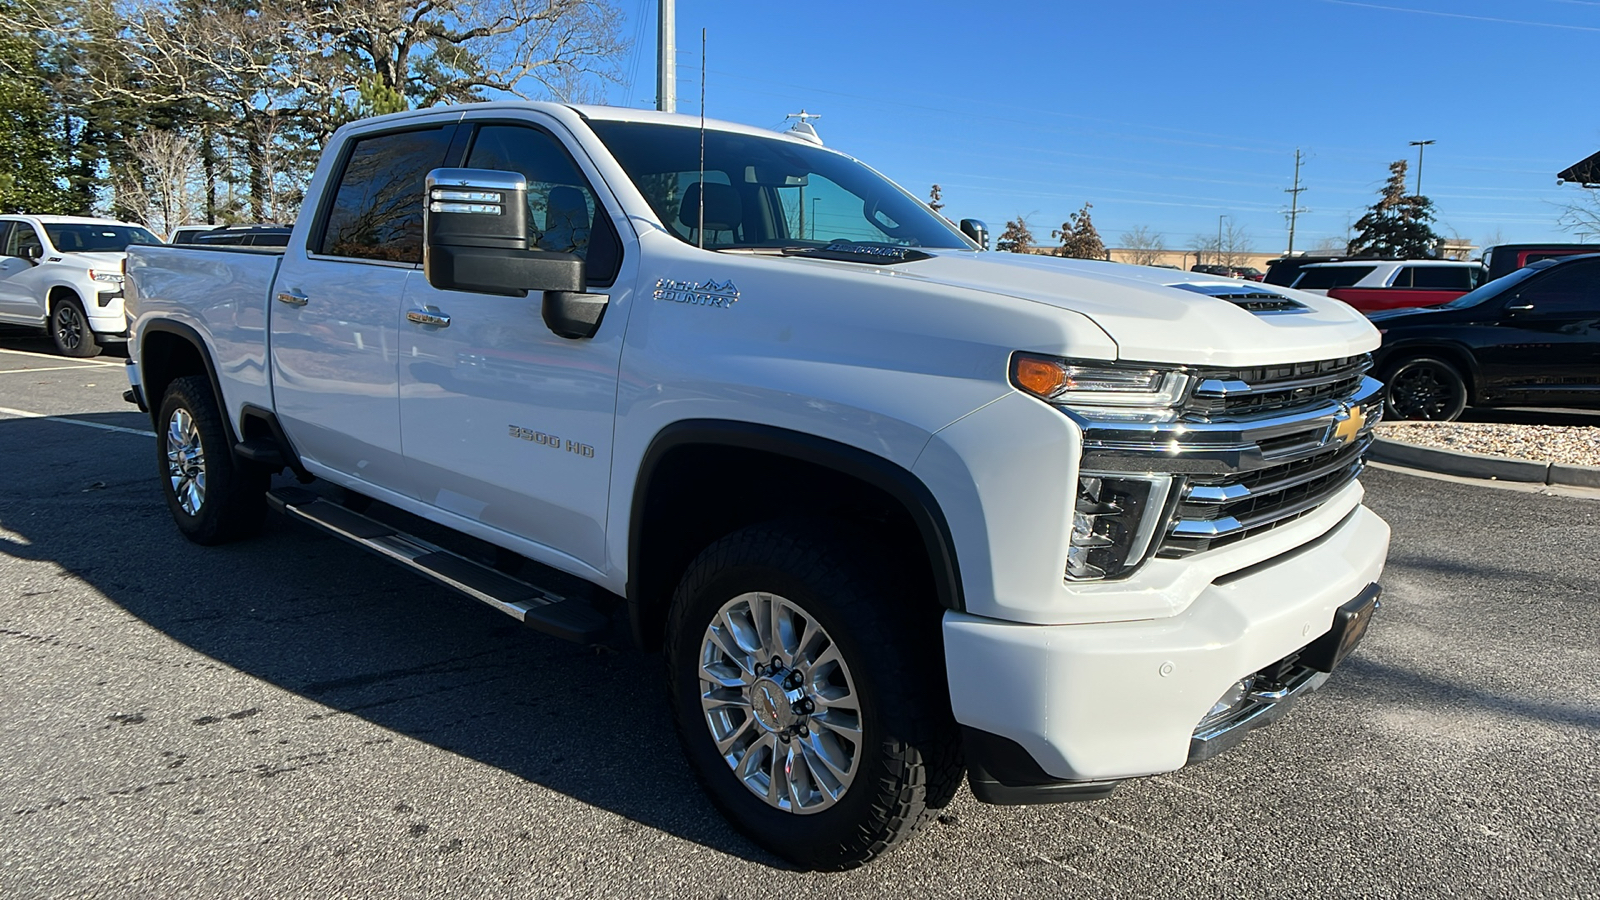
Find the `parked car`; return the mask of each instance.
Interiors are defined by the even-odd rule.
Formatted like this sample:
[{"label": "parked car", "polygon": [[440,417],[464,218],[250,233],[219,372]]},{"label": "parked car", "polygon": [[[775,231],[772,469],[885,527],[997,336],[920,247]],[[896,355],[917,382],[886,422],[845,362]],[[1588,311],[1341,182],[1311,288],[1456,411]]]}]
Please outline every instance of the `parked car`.
[{"label": "parked car", "polygon": [[1268,261],[1267,270],[1263,279],[1264,283],[1286,287],[1291,286],[1304,267],[1320,263],[1341,261],[1349,257],[1324,255],[1318,256],[1301,255],[1284,257]]},{"label": "parked car", "polygon": [[1468,407],[1518,406],[1600,407],[1600,258],[1600,254],[1537,262],[1441,306],[1373,312],[1370,318],[1384,336],[1374,367],[1385,384],[1384,397],[1391,418],[1453,421]]},{"label": "parked car", "polygon": [[1438,260],[1375,260],[1367,259],[1315,264],[1303,267],[1293,286],[1297,290],[1323,294],[1345,302],[1364,312],[1391,308],[1431,306],[1448,302],[1476,288],[1482,279],[1482,266],[1477,262]]},{"label": "parked car", "polygon": [[127,322],[124,312],[122,264],[127,246],[161,244],[160,238],[141,226],[109,219],[57,216],[0,215],[0,322],[46,329],[58,353],[72,357],[93,357],[104,343],[127,340]]},{"label": "parked car", "polygon": [[289,226],[272,224],[222,225],[190,225],[180,226],[173,231],[168,242],[175,245],[203,244],[216,245],[285,247],[292,230]]},{"label": "parked car", "polygon": [[1483,265],[1487,273],[1485,280],[1497,279],[1535,262],[1567,256],[1589,254],[1600,252],[1600,245],[1575,243],[1526,243],[1498,245],[1485,249],[1482,256]]},{"label": "parked car", "polygon": [[[899,843],[955,794],[964,770],[979,801],[1010,804],[1097,799],[1123,779],[1171,771],[1218,754],[1327,679],[1373,618],[1389,534],[1357,483],[1380,409],[1379,384],[1365,374],[1380,336],[1367,320],[1338,302],[1144,267],[987,251],[862,163],[803,139],[689,116],[547,103],[498,102],[410,111],[342,126],[330,139],[283,254],[201,246],[136,248],[127,263],[135,322],[127,396],[153,414],[160,490],[179,530],[200,544],[248,536],[270,505],[293,521],[327,530],[549,634],[586,644],[619,632],[662,652],[685,758],[728,819],[773,852],[806,866],[855,866]],[[588,580],[588,593],[553,592],[453,554],[304,488],[268,482],[285,467]],[[1282,781],[1268,751],[1257,747],[1249,777]],[[784,212],[822,204],[803,233]],[[1324,735],[1333,754],[1349,728]]]},{"label": "parked car", "polygon": [[1260,282],[1264,280],[1264,273],[1260,270],[1252,266],[1232,266],[1229,271],[1231,277]]},{"label": "parked car", "polygon": [[1197,273],[1213,275],[1224,277],[1232,277],[1232,271],[1229,266],[1214,264],[1198,264],[1190,267],[1189,271]]}]

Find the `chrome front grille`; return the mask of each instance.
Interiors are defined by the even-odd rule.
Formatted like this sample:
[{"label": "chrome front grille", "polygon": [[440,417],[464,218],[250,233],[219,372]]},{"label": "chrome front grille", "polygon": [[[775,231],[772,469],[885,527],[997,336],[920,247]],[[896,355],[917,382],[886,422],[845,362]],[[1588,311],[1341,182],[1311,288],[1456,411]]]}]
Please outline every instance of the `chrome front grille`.
[{"label": "chrome front grille", "polygon": [[1205,421],[1243,418],[1347,399],[1356,393],[1366,372],[1372,367],[1369,353],[1356,356],[1291,364],[1224,370],[1206,370],[1199,373],[1201,380],[1185,410],[1187,416]]},{"label": "chrome front grille", "polygon": [[1150,551],[1158,558],[1180,558],[1248,539],[1313,512],[1358,477],[1374,438],[1373,429],[1381,417],[1381,383],[1365,375],[1371,359],[1365,355],[1300,364],[1207,372],[1179,422],[1150,424],[1084,421],[1084,473],[1171,474],[1173,485]]}]

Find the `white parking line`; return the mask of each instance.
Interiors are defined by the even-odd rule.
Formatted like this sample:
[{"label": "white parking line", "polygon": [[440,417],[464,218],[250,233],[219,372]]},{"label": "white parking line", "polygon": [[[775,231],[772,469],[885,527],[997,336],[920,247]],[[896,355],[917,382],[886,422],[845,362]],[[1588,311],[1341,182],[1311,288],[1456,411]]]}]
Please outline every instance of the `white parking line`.
[{"label": "white parking line", "polygon": [[0,417],[38,419],[116,432],[149,437],[155,436],[152,431],[134,429],[84,420],[44,414],[8,408],[0,406]]},{"label": "white parking line", "polygon": [[76,365],[70,365],[68,366],[59,366],[28,369],[0,369],[0,374],[30,373],[60,371],[85,370],[96,366]]},{"label": "white parking line", "polygon": [[[61,356],[57,355],[18,350],[9,348],[0,348],[0,353],[5,353],[61,361]],[[79,361],[87,365],[112,366],[121,366],[126,364],[121,361],[117,361],[90,359],[83,359]]]}]

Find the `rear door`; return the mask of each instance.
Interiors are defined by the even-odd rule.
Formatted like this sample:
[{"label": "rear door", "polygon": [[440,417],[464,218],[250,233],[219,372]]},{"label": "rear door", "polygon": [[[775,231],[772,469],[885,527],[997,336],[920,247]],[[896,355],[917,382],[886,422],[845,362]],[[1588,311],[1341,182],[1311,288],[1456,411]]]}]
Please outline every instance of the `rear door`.
[{"label": "rear door", "polygon": [[446,324],[401,321],[400,408],[405,454],[418,497],[443,510],[538,543],[599,569],[605,565],[605,531],[619,362],[626,319],[625,286],[632,282],[638,254],[624,254],[617,223],[626,222],[600,180],[558,136],[564,132],[557,124],[532,115],[526,120],[485,122],[474,127],[465,167],[515,172],[526,177],[530,227],[539,250],[574,253],[587,259],[588,291],[612,295],[599,332],[593,339],[567,340],[552,333],[541,318],[542,294],[512,297],[433,288],[419,272],[408,285],[405,310]]},{"label": "rear door", "polygon": [[422,251],[422,209],[425,173],[443,164],[456,128],[451,118],[358,137],[347,143],[323,190],[321,209],[304,213],[318,217],[304,242],[288,247],[273,289],[270,323],[274,405],[285,430],[307,466],[319,474],[332,472],[391,490],[403,490],[404,466],[401,454],[398,382],[398,330],[405,286],[420,266]]},{"label": "rear door", "polygon": [[1498,327],[1493,329],[1492,343],[1477,350],[1486,385],[1511,401],[1546,406],[1600,404],[1600,260],[1588,260],[1559,266],[1528,281],[1505,301]]}]

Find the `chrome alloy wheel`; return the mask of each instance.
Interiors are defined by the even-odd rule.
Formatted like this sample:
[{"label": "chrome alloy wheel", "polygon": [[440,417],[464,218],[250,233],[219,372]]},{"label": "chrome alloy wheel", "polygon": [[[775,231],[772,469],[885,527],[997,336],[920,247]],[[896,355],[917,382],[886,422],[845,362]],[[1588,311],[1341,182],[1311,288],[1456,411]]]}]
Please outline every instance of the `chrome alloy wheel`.
[{"label": "chrome alloy wheel", "polygon": [[204,501],[206,485],[206,471],[204,455],[198,428],[190,411],[180,406],[173,410],[168,425],[166,437],[167,473],[172,491],[183,511],[190,516],[198,515]]},{"label": "chrome alloy wheel", "polygon": [[702,710],[718,752],[742,783],[773,808],[807,815],[830,808],[842,798],[857,775],[862,749],[861,713],[854,682],[836,643],[815,619],[790,600],[769,593],[745,593],[724,604],[705,631],[700,656],[699,675]]}]

